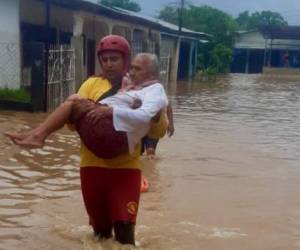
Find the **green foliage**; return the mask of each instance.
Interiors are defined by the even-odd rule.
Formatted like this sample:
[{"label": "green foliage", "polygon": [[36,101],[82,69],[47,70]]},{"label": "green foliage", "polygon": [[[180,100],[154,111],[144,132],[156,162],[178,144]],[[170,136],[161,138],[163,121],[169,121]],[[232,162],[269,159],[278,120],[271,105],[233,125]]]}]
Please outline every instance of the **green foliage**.
[{"label": "green foliage", "polygon": [[106,6],[111,7],[117,7],[125,9],[136,12],[139,12],[141,9],[140,5],[137,2],[129,0],[101,0],[97,2],[99,3]]},{"label": "green foliage", "polygon": [[29,92],[22,88],[21,89],[17,89],[1,88],[0,88],[0,99],[2,100],[6,100],[17,101],[26,103],[30,102],[31,98]]},{"label": "green foliage", "polygon": [[209,67],[205,69],[200,71],[198,77],[197,75],[198,80],[207,82],[208,81],[215,81],[218,73],[215,68]]},{"label": "green foliage", "polygon": [[[183,9],[182,20],[183,27],[193,30],[206,33],[213,35],[213,37],[209,43],[204,44],[203,43],[199,49],[198,58],[198,62],[200,66],[199,70],[201,71],[200,75],[210,78],[214,77],[218,74],[224,74],[229,71],[229,67],[232,60],[232,52],[231,48],[234,42],[235,33],[238,29],[238,25],[234,18],[228,14],[215,8],[206,5],[200,6],[189,5]],[[179,19],[178,21],[179,11],[177,7],[169,6],[165,6],[160,12],[158,17],[166,21],[178,25]]]},{"label": "green foliage", "polygon": [[217,75],[222,74],[226,74],[228,73],[230,69],[230,65],[233,59],[232,53],[232,49],[231,49],[226,46],[222,44],[217,44],[208,54],[206,53],[207,58],[205,59],[203,53],[198,54],[198,62],[202,65],[199,69],[198,79],[202,81],[206,81],[215,80]]},{"label": "green foliage", "polygon": [[288,24],[283,17],[279,13],[270,11],[255,12],[251,14],[250,15],[249,11],[245,11],[241,13],[240,13],[238,17],[236,19],[237,23],[240,25],[240,29],[248,30],[257,29],[262,26],[284,26],[288,25]]},{"label": "green foliage", "polygon": [[[179,21],[179,9],[175,7],[171,6],[166,6],[161,10],[160,11],[158,17],[160,19],[173,24],[178,25]],[[184,12],[186,11],[184,8]]]},{"label": "green foliage", "polygon": [[[206,33],[213,35],[213,46],[218,43],[222,43],[230,47],[231,47],[234,41],[234,32],[238,29],[238,25],[232,16],[226,13],[215,8],[206,5],[200,6],[189,5],[183,9],[182,21],[183,27],[193,30]],[[161,19],[174,24],[178,25],[178,14],[179,12],[177,7],[167,6],[160,11],[158,17]]]},{"label": "green foliage", "polygon": [[249,22],[250,24],[250,19],[251,19],[249,11],[245,11],[241,13],[240,13],[236,19],[236,20],[240,27],[240,29],[249,30],[254,28],[252,27],[250,27]]},{"label": "green foliage", "polygon": [[233,58],[231,49],[222,44],[217,44],[211,52],[209,67],[210,68],[214,69],[215,71],[216,72],[220,74],[225,74],[229,72],[229,68],[231,63],[232,63]]}]

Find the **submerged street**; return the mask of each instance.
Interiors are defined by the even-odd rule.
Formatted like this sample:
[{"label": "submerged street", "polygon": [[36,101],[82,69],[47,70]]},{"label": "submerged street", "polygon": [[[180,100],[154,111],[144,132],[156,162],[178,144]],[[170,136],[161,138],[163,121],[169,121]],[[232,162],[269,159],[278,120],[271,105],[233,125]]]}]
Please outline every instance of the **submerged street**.
[{"label": "submerged street", "polygon": [[[176,131],[174,137],[161,139],[156,160],[143,159],[144,173],[150,182],[150,191],[142,195],[136,233],[137,249],[187,249],[223,250],[270,249],[300,249],[300,197],[299,192],[300,172],[300,82],[295,80],[280,78],[264,78],[260,75],[230,75],[216,83],[179,82],[176,88],[169,89],[169,97],[173,106]],[[84,209],[79,184],[79,141],[76,135],[64,128],[50,137],[43,149],[22,149],[14,145],[2,135],[5,131],[25,129],[35,126],[45,118],[46,114],[0,111],[0,166],[0,249],[63,249],[115,249],[118,245],[113,241],[99,242],[93,237]]]}]

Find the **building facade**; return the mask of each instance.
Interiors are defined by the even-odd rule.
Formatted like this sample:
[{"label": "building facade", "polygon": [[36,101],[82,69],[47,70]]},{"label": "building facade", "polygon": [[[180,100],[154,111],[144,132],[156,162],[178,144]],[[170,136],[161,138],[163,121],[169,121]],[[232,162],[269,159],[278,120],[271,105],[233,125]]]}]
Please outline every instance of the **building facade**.
[{"label": "building facade", "polygon": [[279,69],[281,68],[300,69],[300,28],[291,26],[283,27],[271,27],[263,27],[259,30],[240,32],[237,35],[234,47],[234,59],[231,68],[231,72],[236,73],[262,73],[265,68],[275,68]]},{"label": "building facade", "polygon": [[86,1],[76,0],[0,0],[0,87],[16,88],[25,87],[35,87],[36,98],[44,97],[39,104],[49,99],[55,100],[53,104],[48,103],[44,105],[56,107],[66,96],[78,89],[82,82],[90,76],[101,73],[101,70],[97,61],[96,48],[97,42],[103,37],[110,34],[116,34],[125,37],[132,46],[132,56],[140,52],[149,52],[157,54],[160,60],[162,82],[175,83],[178,78],[186,78],[191,77],[196,73],[197,59],[197,47],[200,41],[209,37],[207,34],[184,29],[180,33],[177,26],[152,18],[147,18],[136,13],[120,9],[107,7]]}]

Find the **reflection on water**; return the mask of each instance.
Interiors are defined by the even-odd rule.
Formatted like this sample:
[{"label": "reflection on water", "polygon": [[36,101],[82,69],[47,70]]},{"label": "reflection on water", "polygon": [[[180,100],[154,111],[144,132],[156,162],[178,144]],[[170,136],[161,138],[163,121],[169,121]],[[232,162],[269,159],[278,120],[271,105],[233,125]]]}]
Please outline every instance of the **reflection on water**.
[{"label": "reflection on water", "polygon": [[[69,193],[79,188],[78,173],[78,147],[74,147],[77,143],[76,136],[64,130],[58,133],[49,140],[46,147],[42,149],[33,149],[31,150],[21,149],[11,144],[1,133],[0,174],[0,225],[1,229],[0,234],[1,246],[4,249],[12,249],[9,245],[5,248],[6,244],[10,244],[14,239],[20,238],[20,229],[29,227],[36,223],[28,218],[32,213],[31,206],[44,200],[69,196]],[[2,132],[14,129],[26,129],[37,125],[45,116],[45,114],[32,114],[16,112],[9,112],[1,111],[0,120],[0,128]]]},{"label": "reflection on water", "polygon": [[[299,161],[300,157],[300,83],[282,79],[265,79],[258,75],[232,75],[214,83],[180,82],[169,92],[175,115],[176,134],[170,139],[160,140],[157,160],[143,160],[145,174],[150,181],[150,191],[142,196],[137,228],[138,249],[298,249],[300,245],[300,197],[297,192],[300,179]],[[31,150],[20,149],[12,144],[0,133],[0,249],[47,249],[109,249],[118,245],[110,241],[100,243],[92,236],[84,210],[79,190],[78,153],[78,140],[75,134],[64,129],[51,136],[44,148]],[[0,132],[14,129],[18,130],[35,126],[43,120],[46,114],[32,114],[17,112],[0,111]]]},{"label": "reflection on water", "polygon": [[270,151],[276,150],[283,157],[287,157],[293,159],[299,159],[300,138],[300,114],[299,110],[300,104],[300,85],[298,81],[293,82],[282,79],[264,79],[260,76],[243,77],[240,75],[234,75],[226,79],[219,80],[218,84],[192,84],[188,85],[183,83],[178,85],[177,94],[174,98],[176,105],[176,116],[177,120],[184,120],[184,126],[191,126],[200,133],[217,133],[221,134],[226,133],[236,137],[241,143],[253,144],[255,148],[259,147],[261,150]]}]

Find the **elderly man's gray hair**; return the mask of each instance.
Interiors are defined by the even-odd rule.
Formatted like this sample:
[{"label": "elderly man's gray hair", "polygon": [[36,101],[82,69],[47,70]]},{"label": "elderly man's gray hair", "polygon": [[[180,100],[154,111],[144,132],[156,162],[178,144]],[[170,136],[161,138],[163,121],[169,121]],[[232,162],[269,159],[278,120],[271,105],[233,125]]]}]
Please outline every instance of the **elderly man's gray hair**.
[{"label": "elderly man's gray hair", "polygon": [[139,53],[135,56],[137,57],[141,57],[147,59],[149,63],[149,70],[150,72],[153,76],[158,78],[159,76],[159,63],[158,58],[155,54],[149,53]]}]

